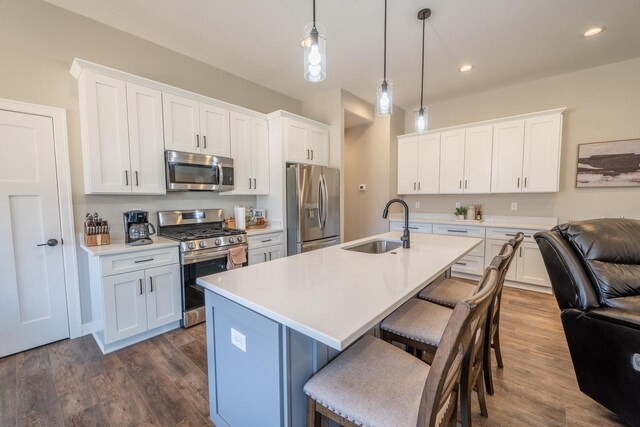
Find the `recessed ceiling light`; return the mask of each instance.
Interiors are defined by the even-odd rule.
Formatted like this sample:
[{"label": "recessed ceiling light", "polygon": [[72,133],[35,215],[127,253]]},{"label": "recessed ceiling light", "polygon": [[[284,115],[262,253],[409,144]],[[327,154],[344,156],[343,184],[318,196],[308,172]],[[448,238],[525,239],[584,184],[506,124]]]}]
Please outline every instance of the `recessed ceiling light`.
[{"label": "recessed ceiling light", "polygon": [[606,29],[603,27],[594,27],[589,29],[583,33],[583,37],[591,37],[599,34],[603,32]]},{"label": "recessed ceiling light", "polygon": [[475,66],[470,64],[466,64],[462,66],[459,69],[460,72],[466,72],[471,71],[474,67]]}]

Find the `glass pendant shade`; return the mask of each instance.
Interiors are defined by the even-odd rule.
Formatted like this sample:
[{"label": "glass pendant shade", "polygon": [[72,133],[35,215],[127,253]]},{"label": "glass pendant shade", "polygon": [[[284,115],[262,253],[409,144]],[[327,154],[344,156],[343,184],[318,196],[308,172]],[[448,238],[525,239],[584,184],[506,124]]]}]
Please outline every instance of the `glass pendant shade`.
[{"label": "glass pendant shade", "polygon": [[388,79],[380,79],[377,84],[376,111],[377,115],[383,116],[392,114],[393,110],[393,84],[392,80]]},{"label": "glass pendant shade", "polygon": [[323,81],[326,77],[326,41],[324,27],[318,23],[309,23],[304,28],[304,37],[302,41],[304,61],[304,78],[309,81],[314,82]]},{"label": "glass pendant shade", "polygon": [[415,111],[415,129],[417,133],[425,133],[428,129],[428,107],[421,107]]}]

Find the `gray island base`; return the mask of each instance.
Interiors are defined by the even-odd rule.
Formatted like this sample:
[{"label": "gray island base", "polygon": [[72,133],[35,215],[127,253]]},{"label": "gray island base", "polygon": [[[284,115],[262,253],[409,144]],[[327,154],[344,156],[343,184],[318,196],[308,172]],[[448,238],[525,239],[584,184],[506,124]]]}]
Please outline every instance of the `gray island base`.
[{"label": "gray island base", "polygon": [[306,422],[306,397],[302,388],[310,377],[360,337],[374,328],[389,314],[420,291],[424,285],[448,271],[453,264],[477,246],[481,239],[432,235],[412,236],[411,249],[398,248],[383,254],[363,253],[344,249],[373,239],[399,241],[400,233],[392,232],[344,244],[198,279],[198,283],[205,288],[206,306],[210,417],[217,426],[304,426]]}]

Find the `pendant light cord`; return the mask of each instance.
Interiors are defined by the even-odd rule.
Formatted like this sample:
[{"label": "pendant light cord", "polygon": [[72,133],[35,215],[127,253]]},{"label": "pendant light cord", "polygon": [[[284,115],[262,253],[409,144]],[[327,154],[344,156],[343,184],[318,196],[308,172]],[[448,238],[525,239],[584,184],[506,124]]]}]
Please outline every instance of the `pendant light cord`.
[{"label": "pendant light cord", "polygon": [[315,0],[313,0],[313,28],[316,28],[316,4]]},{"label": "pendant light cord", "polygon": [[384,1],[385,6],[384,13],[384,52],[383,77],[383,81],[386,82],[386,76],[387,54],[387,0]]},{"label": "pendant light cord", "polygon": [[423,108],[423,104],[424,84],[424,77],[425,59],[424,61],[425,53],[425,33],[426,19],[423,19],[422,40],[422,65],[421,86],[421,100],[420,105],[421,109]]}]

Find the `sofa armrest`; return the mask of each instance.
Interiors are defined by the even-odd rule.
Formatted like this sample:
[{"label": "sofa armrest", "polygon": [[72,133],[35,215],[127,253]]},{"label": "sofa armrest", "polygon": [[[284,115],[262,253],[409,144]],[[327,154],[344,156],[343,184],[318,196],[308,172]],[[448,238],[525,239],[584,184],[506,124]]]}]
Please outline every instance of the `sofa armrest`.
[{"label": "sofa armrest", "polygon": [[591,318],[613,323],[640,331],[640,312],[636,312],[615,308],[599,308],[595,309],[589,310],[586,315]]}]

